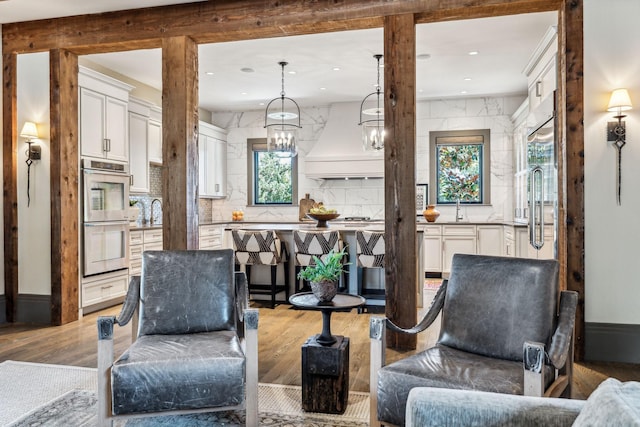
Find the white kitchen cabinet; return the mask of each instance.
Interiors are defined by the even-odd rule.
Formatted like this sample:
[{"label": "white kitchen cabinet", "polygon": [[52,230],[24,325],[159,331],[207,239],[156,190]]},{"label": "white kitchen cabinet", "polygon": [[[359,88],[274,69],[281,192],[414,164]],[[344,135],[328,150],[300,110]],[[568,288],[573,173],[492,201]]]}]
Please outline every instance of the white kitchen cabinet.
[{"label": "white kitchen cabinet", "polygon": [[222,227],[218,225],[203,225],[199,227],[199,250],[205,250],[222,249]]},{"label": "white kitchen cabinet", "polygon": [[148,151],[148,159],[150,163],[161,165],[162,163],[162,110],[156,107],[152,107],[150,113],[149,128]]},{"label": "white kitchen cabinet", "polygon": [[226,131],[212,125],[200,121],[199,148],[199,191],[200,197],[219,198],[226,197]]},{"label": "white kitchen cabinet", "polygon": [[477,253],[481,255],[500,256],[504,255],[504,245],[505,241],[504,234],[504,225],[477,225],[476,228],[477,240],[476,245]]},{"label": "white kitchen cabinet", "polygon": [[516,253],[515,235],[513,226],[508,226],[504,225],[504,255],[510,257],[514,257]]},{"label": "white kitchen cabinet", "polygon": [[148,161],[147,144],[149,133],[149,118],[134,112],[129,112],[129,117],[130,165],[131,182],[130,183],[130,193],[149,193],[149,170]]},{"label": "white kitchen cabinet", "polygon": [[128,107],[129,91],[134,87],[80,66],[79,79],[79,131],[81,156],[117,161],[126,163],[129,159],[128,117]]},{"label": "white kitchen cabinet", "polygon": [[544,259],[555,259],[554,238],[554,231],[552,225],[545,225],[544,230],[544,241],[545,243],[540,250],[536,250],[529,242],[529,231],[527,226],[515,227],[516,256],[518,257]]},{"label": "white kitchen cabinet", "polygon": [[556,64],[557,48],[557,28],[553,25],[545,34],[535,50],[525,68],[525,72],[528,82],[528,89],[529,111],[537,116],[537,122],[552,115],[554,106],[552,95],[556,88],[556,79],[557,69]]},{"label": "white kitchen cabinet", "polygon": [[81,285],[81,304],[84,314],[112,305],[117,300],[123,300],[128,288],[128,276],[126,268],[125,270],[83,278]]},{"label": "white kitchen cabinet", "polygon": [[453,255],[457,253],[470,254],[476,254],[476,229],[475,225],[444,225],[443,228],[442,245],[443,261],[443,273],[450,273]]},{"label": "white kitchen cabinet", "polygon": [[163,231],[160,227],[156,229],[138,230],[130,230],[129,245],[130,250],[129,259],[129,276],[141,275],[142,261],[142,252],[149,250],[163,250]]},{"label": "white kitchen cabinet", "polygon": [[442,235],[441,226],[425,226],[423,236],[423,267],[425,273],[442,273]]}]

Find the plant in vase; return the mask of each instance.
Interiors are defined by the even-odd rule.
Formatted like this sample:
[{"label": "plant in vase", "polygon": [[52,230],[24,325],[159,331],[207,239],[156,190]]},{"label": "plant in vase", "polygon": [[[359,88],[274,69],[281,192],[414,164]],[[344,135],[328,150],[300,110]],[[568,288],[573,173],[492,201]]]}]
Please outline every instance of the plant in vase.
[{"label": "plant in vase", "polygon": [[300,271],[298,278],[310,282],[312,292],[321,303],[331,301],[335,296],[337,292],[339,280],[343,270],[343,266],[350,264],[342,262],[346,254],[346,247],[337,253],[333,249],[327,254],[323,260],[316,256],[312,256],[315,264],[307,266]]}]

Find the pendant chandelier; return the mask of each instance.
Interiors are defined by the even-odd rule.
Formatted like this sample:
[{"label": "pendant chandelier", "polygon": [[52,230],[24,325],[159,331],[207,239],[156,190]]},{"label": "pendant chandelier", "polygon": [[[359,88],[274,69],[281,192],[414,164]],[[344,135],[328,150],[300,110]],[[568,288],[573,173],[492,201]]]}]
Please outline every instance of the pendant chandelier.
[{"label": "pendant chandelier", "polygon": [[300,109],[297,103],[292,99],[285,96],[284,81],[284,67],[289,64],[283,61],[279,62],[282,72],[282,86],[280,97],[274,98],[268,103],[265,112],[265,122],[264,126],[267,130],[267,147],[268,151],[277,153],[280,157],[292,157],[297,155],[298,131],[301,127],[300,122]]},{"label": "pendant chandelier", "polygon": [[362,126],[362,135],[363,147],[365,151],[369,151],[378,152],[384,150],[384,138],[385,134],[384,127],[384,109],[381,98],[383,94],[380,84],[380,61],[384,55],[378,54],[373,56],[377,61],[377,76],[376,91],[371,93],[364,98],[361,104],[360,111],[360,120],[359,125]]}]

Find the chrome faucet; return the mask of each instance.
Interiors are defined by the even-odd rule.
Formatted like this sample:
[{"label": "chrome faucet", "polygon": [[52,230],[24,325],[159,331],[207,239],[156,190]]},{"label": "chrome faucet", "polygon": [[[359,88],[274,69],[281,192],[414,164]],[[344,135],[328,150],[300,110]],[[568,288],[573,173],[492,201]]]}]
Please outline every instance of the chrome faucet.
[{"label": "chrome faucet", "polygon": [[155,202],[158,202],[160,206],[160,209],[162,209],[162,204],[161,200],[156,198],[157,199],[153,199],[151,203],[150,214],[150,223],[152,226],[155,222],[154,211],[154,206]]},{"label": "chrome faucet", "polygon": [[462,211],[461,210],[460,199],[457,199],[456,202],[456,216],[455,218],[456,222],[462,221],[463,219]]}]

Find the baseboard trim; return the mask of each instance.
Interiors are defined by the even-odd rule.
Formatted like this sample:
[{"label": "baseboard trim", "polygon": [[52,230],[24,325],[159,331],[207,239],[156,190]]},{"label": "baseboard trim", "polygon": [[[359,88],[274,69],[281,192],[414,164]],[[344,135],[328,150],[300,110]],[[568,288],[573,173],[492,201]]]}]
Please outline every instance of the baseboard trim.
[{"label": "baseboard trim", "polygon": [[6,312],[6,296],[2,293],[0,296],[0,324],[5,323],[7,323]]},{"label": "baseboard trim", "polygon": [[589,361],[600,361],[613,362],[632,363],[636,364],[640,363],[640,325],[597,323],[585,323],[585,359]]},{"label": "baseboard trim", "polygon": [[17,322],[47,324],[51,324],[51,295],[19,294],[17,301]]}]

